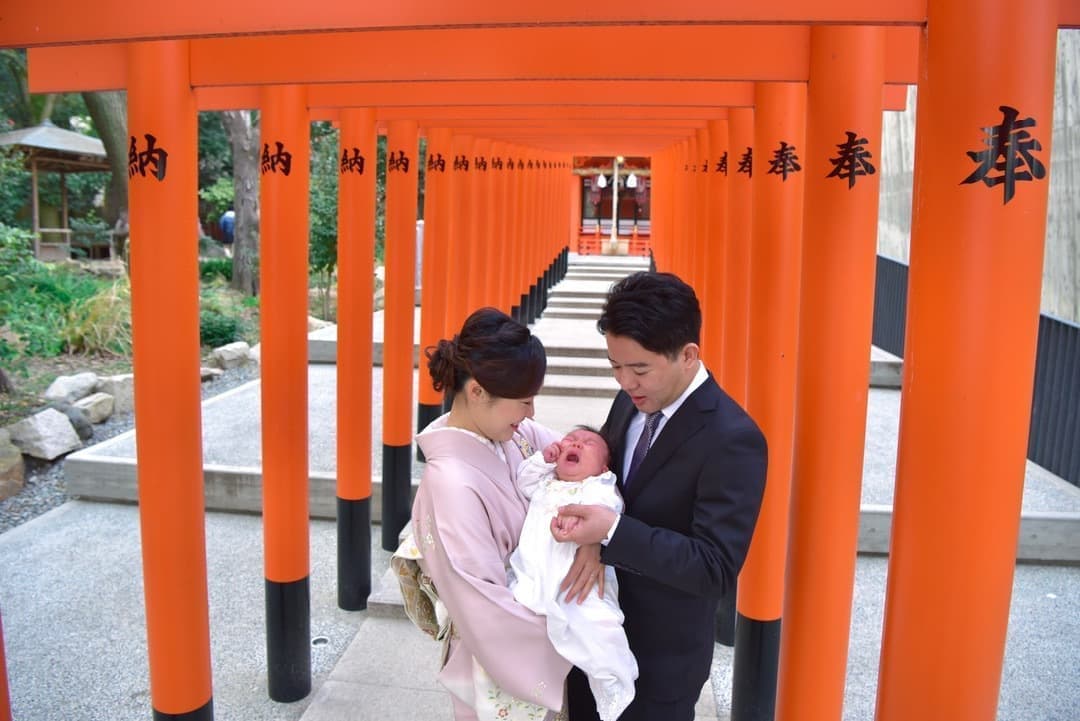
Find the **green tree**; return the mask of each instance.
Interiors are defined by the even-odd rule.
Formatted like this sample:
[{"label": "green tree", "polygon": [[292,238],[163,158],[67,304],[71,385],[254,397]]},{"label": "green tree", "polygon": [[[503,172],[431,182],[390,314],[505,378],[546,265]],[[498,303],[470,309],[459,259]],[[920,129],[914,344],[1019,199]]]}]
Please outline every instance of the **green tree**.
[{"label": "green tree", "polygon": [[339,133],[329,122],[322,121],[311,124],[311,167],[309,193],[309,217],[310,221],[309,244],[309,268],[320,291],[323,307],[322,318],[330,320],[333,314],[330,308],[330,297],[337,260],[338,159]]},{"label": "green tree", "polygon": [[106,224],[118,231],[115,237],[117,253],[122,256],[127,235],[128,201],[127,166],[128,139],[126,93],[121,91],[83,93],[82,98],[93,122],[92,127],[101,139],[105,148],[111,170],[107,180],[103,217]]},{"label": "green tree", "polygon": [[246,111],[223,111],[221,118],[229,138],[232,154],[234,197],[236,220],[233,250],[233,269],[231,286],[249,296],[256,295],[258,286],[259,228],[259,133],[257,113]]}]

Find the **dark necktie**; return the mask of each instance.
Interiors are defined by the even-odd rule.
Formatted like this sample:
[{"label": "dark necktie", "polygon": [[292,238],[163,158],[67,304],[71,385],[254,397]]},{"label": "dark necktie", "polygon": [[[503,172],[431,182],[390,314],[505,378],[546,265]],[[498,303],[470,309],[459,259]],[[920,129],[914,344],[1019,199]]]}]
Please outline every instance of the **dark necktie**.
[{"label": "dark necktie", "polygon": [[643,460],[651,444],[659,423],[663,416],[661,412],[657,411],[648,415],[645,422],[645,426],[634,449],[631,459],[630,465],[623,482],[624,488],[628,488],[631,479]]}]

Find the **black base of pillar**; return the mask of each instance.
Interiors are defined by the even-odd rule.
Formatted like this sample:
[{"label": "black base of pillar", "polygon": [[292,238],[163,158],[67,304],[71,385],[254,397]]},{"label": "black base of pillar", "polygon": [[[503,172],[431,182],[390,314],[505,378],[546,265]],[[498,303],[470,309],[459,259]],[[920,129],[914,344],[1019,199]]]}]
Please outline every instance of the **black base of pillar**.
[{"label": "black base of pillar", "polygon": [[519,322],[526,325],[531,324],[530,316],[532,312],[530,306],[530,295],[527,293],[521,295],[519,307],[520,307],[520,315]]},{"label": "black base of pillar", "polygon": [[737,586],[733,584],[728,593],[720,599],[715,619],[715,642],[730,647],[735,646],[735,639]]},{"label": "black base of pillar", "polygon": [[283,583],[265,580],[266,602],[268,688],[270,699],[279,702],[293,702],[305,698],[311,690],[310,579],[306,577],[296,581]]},{"label": "black base of pillar", "polygon": [[735,627],[735,650],[734,654],[731,721],[773,721],[775,714],[775,706],[781,625],[781,620],[761,621],[748,618],[739,613]]},{"label": "black base of pillar", "polygon": [[530,323],[534,322],[542,314],[543,306],[542,278],[538,278],[529,289],[532,297],[532,316]]},{"label": "black base of pillar", "polygon": [[521,307],[516,305],[511,307],[509,314],[512,319],[520,323],[523,322],[522,318]]},{"label": "black base of pillar", "polygon": [[392,446],[383,444],[382,498],[382,548],[387,551],[397,550],[399,533],[410,520],[411,512],[411,444],[406,446]]},{"label": "black base of pillar", "polygon": [[[443,413],[443,404],[436,405],[422,404],[418,404],[417,427],[417,432],[420,432]],[[417,462],[425,462],[425,456],[418,446],[416,453]]]},{"label": "black base of pillar", "polygon": [[371,497],[357,500],[344,499],[337,497],[337,565],[338,605],[342,610],[357,611],[366,609],[371,590]]},{"label": "black base of pillar", "polygon": [[213,721],[213,702],[211,698],[206,704],[195,710],[179,714],[170,714],[153,709],[153,721]]}]

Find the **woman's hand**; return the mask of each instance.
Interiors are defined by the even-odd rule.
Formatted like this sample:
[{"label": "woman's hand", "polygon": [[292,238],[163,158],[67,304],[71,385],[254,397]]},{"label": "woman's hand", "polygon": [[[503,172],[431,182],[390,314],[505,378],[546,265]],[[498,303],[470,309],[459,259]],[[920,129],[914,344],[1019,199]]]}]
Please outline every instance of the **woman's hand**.
[{"label": "woman's hand", "polygon": [[566,576],[560,585],[560,592],[565,592],[565,601],[570,602],[576,598],[578,604],[584,603],[593,587],[597,586],[599,596],[603,597],[604,587],[604,565],[600,560],[601,545],[598,543],[581,546],[577,549],[574,560]]}]

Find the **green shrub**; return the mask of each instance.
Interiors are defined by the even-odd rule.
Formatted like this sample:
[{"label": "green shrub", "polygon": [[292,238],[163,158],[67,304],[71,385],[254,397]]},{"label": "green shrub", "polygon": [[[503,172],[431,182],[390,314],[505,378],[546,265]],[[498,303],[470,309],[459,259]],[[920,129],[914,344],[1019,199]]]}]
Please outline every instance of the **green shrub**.
[{"label": "green shrub", "polygon": [[80,300],[72,304],[69,310],[64,332],[65,350],[70,353],[80,353],[127,356],[131,351],[131,320],[130,283],[125,277],[102,289],[90,298]]},{"label": "green shrub", "polygon": [[204,346],[215,348],[238,340],[240,332],[240,322],[236,316],[225,314],[218,310],[210,308],[204,308],[200,313],[200,343]]},{"label": "green shrub", "polygon": [[[5,334],[0,354],[9,359],[21,356],[51,357],[72,349],[69,343],[83,334],[77,330],[72,331],[70,326],[87,322],[87,314],[94,317],[94,325],[105,324],[100,308],[94,309],[90,301],[101,292],[112,293],[111,283],[96,278],[69,266],[44,264],[33,258],[30,233],[0,224],[0,326]],[[78,347],[83,348],[83,341],[77,341]],[[126,322],[121,318],[118,322],[122,325]]]},{"label": "green shrub", "polygon": [[222,175],[211,185],[198,191],[199,198],[205,203],[209,213],[208,219],[216,224],[221,215],[233,206],[235,195],[235,190],[232,177],[228,175]]},{"label": "green shrub", "polygon": [[231,282],[233,266],[231,258],[210,258],[199,260],[199,266],[200,278],[205,281],[209,281],[219,277],[226,282]]}]

